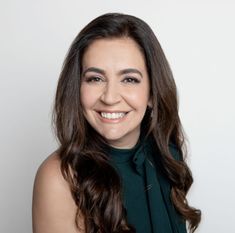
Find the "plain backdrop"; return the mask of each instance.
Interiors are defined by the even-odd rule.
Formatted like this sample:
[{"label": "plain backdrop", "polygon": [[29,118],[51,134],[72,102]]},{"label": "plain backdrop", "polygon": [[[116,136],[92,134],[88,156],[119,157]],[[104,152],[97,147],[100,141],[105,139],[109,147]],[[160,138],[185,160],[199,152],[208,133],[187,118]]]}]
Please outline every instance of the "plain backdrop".
[{"label": "plain backdrop", "polygon": [[234,1],[199,0],[195,1],[186,0],[170,1],[142,1],[132,0],[106,1],[47,0],[33,1],[1,0],[0,7],[0,60],[0,195],[0,233],[31,233],[31,210],[33,181],[38,167],[45,158],[58,147],[51,128],[51,112],[58,78],[65,55],[73,39],[83,27],[95,17],[108,12],[120,12],[134,15],[146,21],[154,31],[162,46],[171,66],[179,92],[180,108],[180,116],[190,144],[188,162],[192,170],[194,178],[194,183],[188,195],[190,204],[202,210],[202,222],[197,233],[212,233],[235,232],[234,217],[235,200],[234,196],[235,186],[234,146],[235,118],[234,102],[235,98],[235,63],[235,5]]}]

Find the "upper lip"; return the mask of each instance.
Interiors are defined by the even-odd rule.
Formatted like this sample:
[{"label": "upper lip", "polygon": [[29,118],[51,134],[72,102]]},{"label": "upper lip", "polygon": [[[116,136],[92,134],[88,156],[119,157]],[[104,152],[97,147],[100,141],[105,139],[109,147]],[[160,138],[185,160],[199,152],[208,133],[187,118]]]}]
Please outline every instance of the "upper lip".
[{"label": "upper lip", "polygon": [[111,113],[120,113],[124,112],[125,113],[130,111],[115,110],[95,110],[98,112]]}]

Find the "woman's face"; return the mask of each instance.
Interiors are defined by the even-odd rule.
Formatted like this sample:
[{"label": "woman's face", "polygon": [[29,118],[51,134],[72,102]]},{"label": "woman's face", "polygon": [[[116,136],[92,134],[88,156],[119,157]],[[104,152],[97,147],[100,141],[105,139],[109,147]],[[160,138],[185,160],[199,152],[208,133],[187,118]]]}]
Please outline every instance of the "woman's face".
[{"label": "woman's face", "polygon": [[129,38],[117,38],[113,39],[103,39],[95,40],[87,49],[83,57],[82,66],[81,99],[84,115],[86,119],[93,128],[108,141],[111,146],[118,148],[132,148],[136,143],[140,134],[140,125],[145,113],[147,105],[151,106],[149,80],[145,63],[144,57],[137,45],[135,41]]}]

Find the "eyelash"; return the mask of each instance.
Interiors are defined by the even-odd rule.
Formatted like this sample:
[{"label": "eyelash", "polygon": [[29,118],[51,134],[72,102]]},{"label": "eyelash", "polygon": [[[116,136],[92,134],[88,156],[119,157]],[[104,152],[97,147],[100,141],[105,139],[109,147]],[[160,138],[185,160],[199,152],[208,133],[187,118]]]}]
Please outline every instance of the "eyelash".
[{"label": "eyelash", "polygon": [[99,82],[97,80],[98,78],[100,82],[101,80],[101,78],[96,76],[91,76],[93,77],[89,77],[84,80],[89,83],[92,82]]},{"label": "eyelash", "polygon": [[[136,84],[140,83],[140,80],[136,78],[132,77],[125,77],[122,82],[127,83],[132,83]],[[97,76],[92,76],[85,79],[85,81],[89,83],[95,82],[99,82],[102,81],[102,78],[101,78]],[[130,80],[126,82],[125,82],[126,80]]]}]

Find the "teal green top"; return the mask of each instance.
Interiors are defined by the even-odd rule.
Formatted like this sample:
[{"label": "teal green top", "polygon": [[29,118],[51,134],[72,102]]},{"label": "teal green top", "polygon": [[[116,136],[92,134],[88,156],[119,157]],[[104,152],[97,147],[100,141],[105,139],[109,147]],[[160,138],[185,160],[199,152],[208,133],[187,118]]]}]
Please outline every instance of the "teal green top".
[{"label": "teal green top", "polygon": [[[124,207],[126,207],[128,223],[135,227],[137,233],[187,233],[185,223],[175,209],[170,199],[170,182],[162,174],[157,167],[158,167],[157,162],[158,152],[154,150],[153,144],[153,140],[150,138],[146,140],[139,140],[133,148],[129,149],[119,149],[110,147],[108,152],[113,165],[120,176],[122,182]],[[175,159],[181,159],[175,147],[174,146],[170,146],[170,150]]]}]

